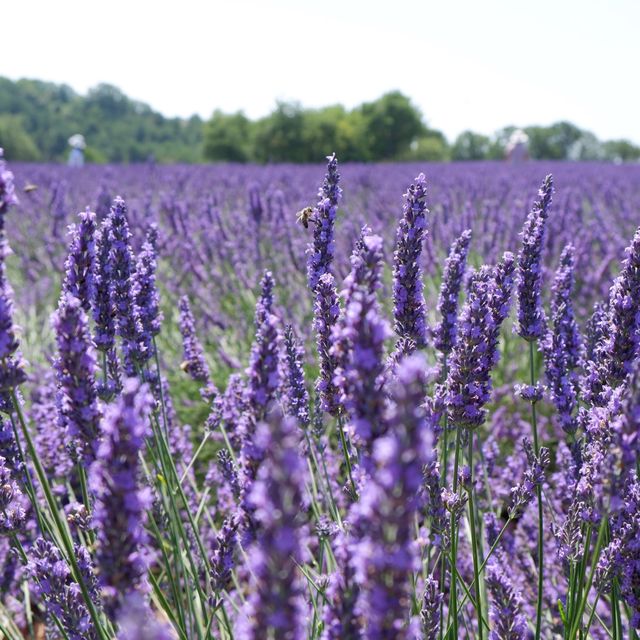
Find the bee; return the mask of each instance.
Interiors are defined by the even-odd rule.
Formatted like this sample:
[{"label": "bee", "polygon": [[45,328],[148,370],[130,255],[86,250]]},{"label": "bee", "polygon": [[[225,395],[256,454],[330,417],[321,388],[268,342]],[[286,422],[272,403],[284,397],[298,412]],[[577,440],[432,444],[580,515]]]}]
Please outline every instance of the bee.
[{"label": "bee", "polygon": [[310,206],[307,206],[297,213],[297,222],[301,223],[307,230],[310,223],[315,223],[315,219],[312,216],[314,212],[314,208]]},{"label": "bee", "polygon": [[32,184],[26,184],[23,188],[23,190],[25,193],[29,193],[37,190],[38,188],[36,185]]}]

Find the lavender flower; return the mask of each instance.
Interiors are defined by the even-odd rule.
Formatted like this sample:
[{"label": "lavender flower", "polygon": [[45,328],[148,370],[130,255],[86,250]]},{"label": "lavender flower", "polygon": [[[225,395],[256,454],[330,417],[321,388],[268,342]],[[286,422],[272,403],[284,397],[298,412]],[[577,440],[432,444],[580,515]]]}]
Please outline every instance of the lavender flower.
[{"label": "lavender flower", "polygon": [[449,524],[444,505],[441,490],[441,477],[437,460],[432,460],[426,464],[423,470],[424,513],[430,524],[431,541],[434,546],[445,549],[448,543],[447,534],[447,528]]},{"label": "lavender flower", "polygon": [[245,607],[237,624],[236,637],[240,640],[250,640],[273,636],[287,640],[301,640],[307,637],[305,618],[304,586],[296,564],[302,564],[305,558],[301,541],[303,530],[300,525],[301,505],[305,504],[304,486],[307,466],[298,454],[297,428],[294,421],[286,418],[275,418],[270,425],[261,423],[256,434],[259,445],[267,454],[247,499],[252,507],[258,530],[257,539],[250,549],[248,562],[252,578]]},{"label": "lavender flower", "polygon": [[317,284],[314,308],[314,328],[316,332],[316,341],[319,358],[320,374],[316,384],[316,391],[320,397],[322,410],[332,415],[336,415],[340,407],[339,398],[339,391],[335,385],[334,378],[338,362],[331,352],[332,341],[331,336],[340,314],[340,309],[333,276],[327,272],[320,277]]},{"label": "lavender flower", "polygon": [[197,337],[195,329],[195,320],[193,316],[187,296],[181,296],[179,303],[180,318],[179,323],[180,329],[183,339],[183,360],[181,367],[193,380],[202,384],[203,394],[205,398],[210,400],[217,394],[213,386],[208,365],[206,361],[203,347]]},{"label": "lavender flower", "polygon": [[[365,453],[369,454],[373,440],[385,431],[384,422],[381,418],[384,408],[384,396],[382,389],[385,378],[385,369],[383,357],[384,342],[390,333],[386,321],[381,317],[375,291],[370,289],[370,283],[377,281],[382,259],[381,253],[382,241],[378,236],[364,236],[361,257],[353,262],[351,289],[343,317],[333,331],[333,344],[330,353],[340,363],[333,380],[342,392],[341,401],[350,419],[349,427],[355,443],[363,446]],[[367,274],[360,269],[360,265],[369,265],[373,273]]]},{"label": "lavender flower", "polygon": [[525,224],[522,234],[522,247],[518,260],[518,316],[515,329],[518,334],[527,341],[531,341],[543,338],[545,327],[545,319],[540,300],[542,280],[542,265],[541,258],[545,234],[546,223],[553,194],[553,177],[549,174],[543,182],[539,192],[539,200],[535,202]]},{"label": "lavender flower", "polygon": [[97,559],[107,612],[112,617],[120,604],[125,601],[129,593],[142,588],[147,565],[147,551],[148,537],[145,529],[146,511],[151,506],[151,496],[149,490],[138,485],[138,475],[140,468],[139,452],[143,449],[145,438],[150,436],[149,416],[153,401],[147,387],[134,378],[125,380],[122,394],[116,403],[108,407],[103,423],[103,437],[98,449],[96,459],[91,468],[91,485],[96,497],[94,517],[98,534]]},{"label": "lavender flower", "polygon": [[76,455],[83,456],[88,462],[93,459],[98,442],[100,417],[96,384],[96,365],[95,354],[89,331],[86,317],[79,299],[68,294],[63,293],[56,313],[53,318],[58,354],[55,364],[59,395],[60,409],[63,426],[74,443]]},{"label": "lavender flower", "polygon": [[147,335],[146,341],[151,342],[153,338],[159,334],[162,320],[162,315],[159,309],[159,296],[156,284],[157,258],[156,254],[157,226],[153,223],[149,228],[146,238],[137,260],[133,283],[133,293],[138,309],[143,332]]},{"label": "lavender flower", "polygon": [[285,389],[283,400],[285,407],[285,413],[296,418],[301,428],[305,430],[309,427],[310,421],[309,398],[308,392],[305,386],[304,373],[302,366],[304,355],[303,349],[297,342],[291,325],[286,325],[284,340],[286,355],[286,375],[284,385]]},{"label": "lavender flower", "polygon": [[144,332],[141,320],[140,313],[135,296],[134,281],[135,267],[133,254],[130,243],[130,233],[127,218],[127,209],[124,201],[116,196],[108,220],[108,227],[111,244],[111,258],[112,262],[111,283],[113,290],[113,300],[116,316],[116,330],[122,341],[122,348],[126,373],[131,376],[136,374],[136,367],[140,367],[147,361],[151,354],[150,336]]},{"label": "lavender flower", "polygon": [[25,524],[26,513],[22,505],[22,494],[19,487],[14,478],[11,469],[6,463],[6,459],[0,456],[0,536],[13,535],[22,530]]},{"label": "lavender flower", "polygon": [[0,456],[4,458],[6,466],[11,470],[12,477],[17,480],[22,479],[25,469],[25,465],[21,453],[20,448],[15,438],[15,434],[10,421],[0,418]]},{"label": "lavender flower", "polygon": [[[10,391],[26,381],[25,363],[18,351],[19,343],[13,321],[13,292],[5,276],[5,259],[8,249],[4,232],[0,229],[0,395],[8,396]],[[7,396],[2,401],[3,405],[11,406]]]},{"label": "lavender flower", "polygon": [[534,385],[524,384],[516,384],[514,388],[515,393],[522,399],[527,402],[534,404],[542,400],[544,393],[544,388],[539,382]]},{"label": "lavender flower", "polygon": [[[49,615],[55,615],[70,640],[93,640],[98,637],[85,602],[78,584],[73,578],[69,567],[56,546],[42,538],[38,538],[30,550],[28,572],[33,582],[33,587],[36,595],[42,599],[46,605]],[[89,585],[96,580],[91,573],[89,556],[83,548],[80,554],[88,571],[84,574],[89,580]]]},{"label": "lavender flower", "polygon": [[587,362],[595,360],[598,350],[607,333],[608,313],[608,305],[603,302],[597,302],[594,307],[593,312],[586,324],[585,330],[586,336],[585,342],[586,352],[585,358]]},{"label": "lavender flower", "polygon": [[13,174],[6,166],[4,158],[4,150],[0,147],[0,219],[1,223],[0,230],[4,230],[4,215],[7,211],[9,206],[18,204],[18,200],[15,194],[14,178]]},{"label": "lavender flower", "polygon": [[611,542],[604,550],[597,568],[597,583],[601,592],[609,591],[613,579],[617,577],[620,587],[620,593],[632,613],[631,626],[636,629],[640,629],[640,546],[638,542],[638,532],[640,528],[640,483],[636,474],[632,474],[623,491],[621,508],[611,522]]},{"label": "lavender flower", "polygon": [[545,479],[545,473],[550,464],[550,457],[549,450],[545,447],[540,448],[538,455],[534,453],[532,446],[529,440],[525,437],[523,444],[529,466],[526,471],[523,480],[511,490],[511,504],[508,511],[510,520],[520,515],[533,498],[536,487],[541,486]]},{"label": "lavender flower", "polygon": [[328,162],[326,175],[323,184],[318,193],[319,200],[313,212],[314,230],[313,243],[309,245],[307,252],[308,254],[307,271],[310,290],[315,291],[320,278],[324,273],[330,273],[331,265],[334,255],[334,230],[336,214],[342,191],[339,185],[340,178],[336,156],[334,154],[327,157]]},{"label": "lavender flower", "polygon": [[351,547],[345,532],[341,532],[337,535],[333,549],[337,564],[337,568],[329,578],[329,583],[326,593],[326,602],[323,614],[324,627],[322,640],[360,640],[362,636],[361,622],[356,611],[356,607],[359,595],[359,586],[356,580],[351,551]]},{"label": "lavender flower", "polygon": [[251,354],[250,363],[246,373],[248,379],[247,396],[248,405],[255,422],[264,420],[268,409],[273,400],[280,385],[280,375],[278,366],[281,338],[278,328],[278,319],[273,315],[268,315],[258,331]]},{"label": "lavender flower", "polygon": [[112,273],[111,248],[112,244],[109,231],[110,222],[107,217],[102,223],[96,235],[96,254],[94,280],[95,288],[94,299],[92,303],[95,326],[95,334],[94,338],[97,349],[103,353],[113,350],[115,343],[115,313],[113,297],[113,289],[111,285]]},{"label": "lavender flower", "polygon": [[545,372],[549,385],[553,402],[557,410],[559,422],[563,430],[569,434],[575,433],[577,425],[574,413],[577,405],[575,375],[573,371],[582,361],[581,353],[582,347],[578,328],[573,312],[571,297],[573,287],[574,249],[570,243],[563,251],[553,287],[552,310],[552,325],[543,344],[543,352],[545,359]]},{"label": "lavender flower", "polygon": [[489,635],[489,640],[526,640],[529,636],[525,617],[522,612],[522,600],[520,594],[517,592],[507,574],[497,562],[491,562],[487,570],[486,582],[491,598],[490,615],[493,627]]},{"label": "lavender flower", "polygon": [[394,284],[394,328],[400,337],[411,338],[419,346],[425,345],[426,339],[426,316],[420,260],[426,229],[426,215],[428,211],[426,207],[426,176],[422,173],[417,176],[404,197],[403,216],[399,222],[397,229],[393,268]]},{"label": "lavender flower", "polygon": [[119,631],[116,640],[175,640],[176,636],[169,624],[161,622],[158,616],[149,606],[140,594],[135,593],[128,596],[118,614],[118,623]]},{"label": "lavender flower", "polygon": [[216,537],[215,542],[215,547],[212,552],[210,577],[211,583],[211,588],[214,595],[211,606],[215,609],[222,605],[222,593],[229,585],[231,581],[231,576],[234,565],[234,553],[236,549],[238,522],[234,517],[226,519]]},{"label": "lavender flower", "polygon": [[458,299],[465,272],[467,255],[472,234],[471,230],[466,230],[461,235],[452,245],[445,265],[437,308],[442,319],[434,330],[434,346],[445,355],[450,353],[455,346],[457,339],[457,329]]},{"label": "lavender flower", "polygon": [[607,332],[595,349],[595,359],[588,363],[585,384],[588,400],[599,407],[607,403],[606,387],[615,388],[621,385],[632,370],[638,356],[640,341],[640,269],[640,228],[638,228],[631,244],[626,250],[627,256],[623,262],[621,272],[614,282],[610,293]]},{"label": "lavender flower", "polygon": [[472,429],[479,427],[484,421],[486,412],[484,406],[489,400],[491,384],[490,379],[491,367],[494,363],[496,346],[490,341],[496,327],[491,302],[493,293],[492,270],[488,267],[482,267],[472,278],[468,299],[463,309],[460,321],[460,331],[457,344],[452,354],[451,363],[446,385],[446,405],[451,423],[457,427]]},{"label": "lavender flower", "polygon": [[96,214],[88,210],[79,214],[80,225],[71,225],[69,229],[72,237],[65,266],[65,277],[62,290],[80,300],[84,312],[88,312],[95,297],[95,270],[96,248],[95,244],[96,230]]},{"label": "lavender flower", "polygon": [[275,281],[271,272],[269,271],[265,271],[260,282],[260,295],[256,304],[254,322],[257,330],[264,323],[268,315],[270,315],[273,311]]},{"label": "lavender flower", "polygon": [[[353,562],[360,589],[357,611],[365,625],[362,637],[371,640],[413,637],[411,633],[417,634],[417,621],[411,618],[411,581],[413,574],[420,566],[419,555],[414,538],[414,518],[419,507],[423,467],[433,456],[433,428],[427,423],[428,414],[423,405],[427,387],[426,364],[424,358],[417,354],[403,361],[399,367],[391,392],[392,399],[387,420],[390,426],[388,433],[374,442],[373,457],[375,468],[370,479],[364,484],[359,502],[353,505],[349,518],[354,526]],[[409,621],[409,631],[403,627]]]},{"label": "lavender flower", "polygon": [[426,580],[423,596],[421,616],[423,636],[424,640],[437,640],[440,628],[440,607],[444,599],[444,595],[440,590],[437,580],[431,575]]}]

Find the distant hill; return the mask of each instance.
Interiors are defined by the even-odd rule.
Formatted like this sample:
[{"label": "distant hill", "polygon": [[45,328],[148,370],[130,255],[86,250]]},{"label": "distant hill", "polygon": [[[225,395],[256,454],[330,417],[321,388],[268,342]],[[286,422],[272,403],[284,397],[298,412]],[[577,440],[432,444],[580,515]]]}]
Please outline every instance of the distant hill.
[{"label": "distant hill", "polygon": [[53,161],[66,159],[69,151],[67,139],[75,133],[83,133],[87,142],[87,159],[98,162],[141,162],[152,156],[159,162],[197,162],[203,160],[203,120],[196,115],[188,119],[168,118],[152,110],[148,105],[130,99],[114,86],[102,84],[90,90],[86,96],[79,95],[68,86],[33,80],[11,80],[0,76],[0,146],[5,147],[7,157],[16,160],[34,160]]}]

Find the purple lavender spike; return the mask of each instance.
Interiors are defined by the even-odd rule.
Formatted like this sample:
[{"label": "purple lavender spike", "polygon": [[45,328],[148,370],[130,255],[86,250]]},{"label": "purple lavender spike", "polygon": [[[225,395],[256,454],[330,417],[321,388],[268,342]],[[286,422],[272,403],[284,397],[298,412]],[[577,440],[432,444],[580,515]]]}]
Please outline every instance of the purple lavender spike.
[{"label": "purple lavender spike", "polygon": [[96,359],[85,312],[79,299],[67,294],[63,293],[56,313],[53,318],[58,354],[55,364],[62,422],[69,437],[74,444],[75,454],[89,462],[93,461],[98,440],[100,415],[96,383]]},{"label": "purple lavender spike", "polygon": [[116,332],[122,340],[122,350],[126,374],[130,376],[137,374],[137,367],[141,367],[151,357],[151,347],[148,335],[144,332],[140,316],[140,312],[134,294],[134,283],[135,267],[133,254],[130,243],[131,236],[127,219],[127,209],[124,200],[116,196],[108,220],[109,224],[108,228],[111,244],[111,258],[112,262],[111,285],[113,289],[113,301],[116,317]]},{"label": "purple lavender spike", "polygon": [[522,233],[522,247],[518,260],[518,285],[517,289],[518,305],[518,315],[515,330],[521,337],[528,341],[538,340],[544,337],[545,325],[545,318],[540,299],[542,283],[542,254],[545,235],[546,224],[553,193],[553,176],[547,175],[539,191],[539,200],[535,202],[524,226]]},{"label": "purple lavender spike", "polygon": [[626,257],[622,264],[622,270],[615,280],[610,292],[607,331],[595,348],[594,359],[587,364],[587,374],[584,381],[587,400],[598,406],[604,406],[608,400],[607,389],[619,387],[626,379],[637,361],[640,346],[640,228],[638,228],[631,244],[626,250]]},{"label": "purple lavender spike", "polygon": [[485,405],[489,401],[491,385],[490,372],[496,357],[495,352],[498,344],[493,344],[491,338],[495,330],[495,322],[491,304],[493,293],[493,273],[491,268],[485,266],[472,276],[468,299],[462,311],[458,341],[450,360],[450,368],[446,385],[446,404],[450,422],[457,427],[472,429],[479,427],[484,421],[486,412]]},{"label": "purple lavender spike", "polygon": [[394,253],[393,271],[394,281],[393,291],[394,295],[394,329],[401,338],[411,338],[419,348],[426,343],[426,314],[420,261],[427,224],[426,217],[428,211],[426,207],[427,192],[425,175],[421,173],[417,177],[404,196],[403,216],[398,225],[396,237],[396,249]]},{"label": "purple lavender spike", "polygon": [[333,277],[329,272],[319,278],[316,290],[316,297],[314,307],[314,328],[316,332],[316,341],[319,359],[320,373],[316,385],[316,391],[320,397],[322,410],[332,415],[337,415],[340,407],[339,396],[339,391],[335,384],[334,379],[337,366],[337,359],[331,354],[332,338],[332,333],[338,321],[340,310],[338,299]]},{"label": "purple lavender spike", "polygon": [[[27,571],[32,580],[34,592],[45,603],[48,613],[56,616],[64,631],[70,639],[94,640],[98,637],[79,586],[72,576],[71,570],[56,546],[43,538],[38,538],[31,548]],[[85,583],[98,599],[95,587],[96,581],[92,571],[90,556],[84,548],[78,548],[78,559]]]},{"label": "purple lavender spike", "polygon": [[134,378],[125,380],[122,394],[116,403],[108,407],[103,422],[103,437],[98,448],[96,459],[91,468],[91,485],[96,497],[94,516],[98,539],[97,561],[106,610],[112,618],[117,609],[127,598],[127,594],[144,588],[144,578],[148,564],[148,537],[145,527],[147,510],[151,505],[151,496],[148,488],[141,488],[138,483],[138,475],[141,469],[139,455],[145,444],[145,439],[151,435],[149,419],[153,399],[147,388]]},{"label": "purple lavender spike", "polygon": [[582,360],[582,346],[578,327],[573,312],[571,297],[573,286],[574,248],[570,243],[563,251],[553,287],[551,327],[542,346],[545,360],[545,372],[551,393],[551,397],[556,408],[560,425],[567,434],[575,433],[577,426],[575,412],[577,404],[576,389],[577,385],[576,374],[572,373]]},{"label": "purple lavender spike", "polygon": [[334,230],[336,214],[342,191],[339,185],[340,177],[337,169],[338,165],[335,153],[327,158],[328,162],[326,175],[323,184],[318,193],[318,202],[313,212],[314,230],[313,243],[309,245],[307,269],[309,288],[314,292],[322,275],[330,272],[334,254]]},{"label": "purple lavender spike", "polygon": [[94,300],[92,300],[93,316],[95,324],[95,333],[94,338],[97,349],[104,354],[114,349],[115,343],[115,314],[112,283],[111,239],[109,231],[110,222],[107,217],[102,223],[96,234],[96,255],[94,281],[95,287]]},{"label": "purple lavender spike", "polygon": [[72,237],[65,266],[65,277],[62,288],[66,292],[79,299],[85,312],[89,312],[92,302],[95,297],[95,270],[96,248],[95,242],[96,232],[96,214],[88,210],[79,214],[80,221],[79,225],[70,225],[70,232]]},{"label": "purple lavender spike", "polygon": [[365,626],[362,637],[374,640],[418,636],[419,622],[411,616],[412,577],[421,564],[414,536],[415,530],[415,516],[421,504],[422,467],[434,458],[433,439],[433,426],[428,423],[429,414],[423,404],[427,389],[427,367],[423,356],[416,354],[402,362],[391,390],[391,400],[387,420],[390,426],[388,433],[375,441],[373,455],[375,466],[370,479],[364,484],[359,501],[353,505],[349,517],[354,530],[353,563],[360,588],[357,611]]},{"label": "purple lavender spike", "polygon": [[303,349],[296,339],[291,325],[286,325],[284,339],[286,361],[283,400],[286,414],[296,418],[300,427],[306,430],[310,424],[309,396],[305,384],[303,365],[304,357]]},{"label": "purple lavender spike", "polygon": [[14,480],[11,468],[6,463],[5,458],[0,457],[0,536],[14,535],[21,531],[25,526],[26,512],[22,505],[22,493],[15,479]]},{"label": "purple lavender spike", "polygon": [[304,489],[307,467],[298,452],[298,427],[291,418],[274,417],[270,424],[261,423],[255,436],[266,455],[247,499],[252,508],[258,531],[257,537],[250,550],[248,562],[252,578],[246,603],[236,627],[236,637],[240,640],[256,640],[270,636],[292,640],[307,639],[305,589],[297,564],[304,564],[305,558],[301,537],[304,529],[301,525],[300,519],[306,499]]},{"label": "purple lavender spike", "polygon": [[449,354],[456,345],[457,333],[458,300],[466,268],[466,261],[472,234],[471,230],[466,230],[461,235],[452,245],[445,265],[437,308],[442,320],[434,330],[434,346],[444,354]]},{"label": "purple lavender spike", "polygon": [[146,238],[137,260],[133,284],[133,294],[138,308],[143,331],[146,335],[146,341],[151,342],[153,338],[159,334],[162,321],[162,315],[159,308],[159,295],[156,284],[157,257],[156,252],[157,228],[155,224],[149,227]]}]

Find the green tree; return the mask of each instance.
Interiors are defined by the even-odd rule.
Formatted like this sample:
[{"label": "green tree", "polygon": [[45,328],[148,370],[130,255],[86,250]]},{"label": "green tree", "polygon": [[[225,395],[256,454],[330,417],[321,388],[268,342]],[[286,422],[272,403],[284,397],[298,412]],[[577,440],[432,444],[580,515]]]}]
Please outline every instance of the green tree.
[{"label": "green tree", "polygon": [[275,111],[255,123],[254,147],[254,159],[260,162],[290,162],[297,163],[306,161],[308,156],[305,146],[304,136],[305,116],[302,108],[299,103],[291,102],[278,102]]},{"label": "green tree", "polygon": [[339,158],[344,162],[361,160],[365,151],[364,120],[357,111],[348,112],[342,105],[335,105],[320,109],[306,110],[304,120],[304,138],[307,154],[305,160],[311,162],[316,161],[318,157],[336,152]]},{"label": "green tree", "polygon": [[246,162],[250,160],[251,146],[250,136],[251,132],[251,121],[241,112],[226,114],[217,109],[205,127],[204,154],[206,158],[215,161]]},{"label": "green tree", "polygon": [[562,160],[570,158],[570,151],[572,147],[582,136],[584,132],[576,126],[568,122],[558,122],[548,127],[534,126],[525,128],[525,132],[529,135],[529,149],[531,157],[535,159],[550,159]]},{"label": "green tree", "polygon": [[421,112],[411,103],[410,99],[397,90],[385,94],[376,101],[363,104],[361,108],[361,112],[364,119],[365,134],[367,143],[367,155],[363,159],[376,161],[394,159],[407,150],[411,144],[425,133],[425,128]]},{"label": "green tree", "polygon": [[5,156],[13,161],[34,161],[40,159],[40,153],[34,141],[24,129],[22,125],[21,120],[18,116],[10,115],[2,115],[0,118],[0,148],[4,148]]},{"label": "green tree", "polygon": [[608,141],[603,144],[603,151],[606,159],[616,162],[636,162],[640,160],[640,147],[624,139],[622,140],[614,140]]},{"label": "green tree", "polygon": [[460,161],[473,161],[486,159],[491,148],[491,141],[487,136],[470,131],[463,131],[456,139],[451,149],[451,155],[453,160]]},{"label": "green tree", "polygon": [[430,130],[427,135],[423,136],[411,144],[409,149],[400,155],[399,159],[406,161],[443,162],[451,159],[451,154],[449,146],[444,135],[436,131]]}]

